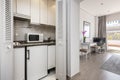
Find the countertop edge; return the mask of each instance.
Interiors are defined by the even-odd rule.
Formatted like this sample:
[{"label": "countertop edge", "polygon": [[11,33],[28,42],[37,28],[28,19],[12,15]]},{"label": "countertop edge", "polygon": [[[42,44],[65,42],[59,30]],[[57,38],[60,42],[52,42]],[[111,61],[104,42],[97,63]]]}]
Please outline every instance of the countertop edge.
[{"label": "countertop edge", "polygon": [[44,46],[44,45],[48,46],[52,45],[56,45],[56,43],[36,43],[34,44],[25,44],[17,45],[13,45],[13,48],[21,48],[34,46]]}]

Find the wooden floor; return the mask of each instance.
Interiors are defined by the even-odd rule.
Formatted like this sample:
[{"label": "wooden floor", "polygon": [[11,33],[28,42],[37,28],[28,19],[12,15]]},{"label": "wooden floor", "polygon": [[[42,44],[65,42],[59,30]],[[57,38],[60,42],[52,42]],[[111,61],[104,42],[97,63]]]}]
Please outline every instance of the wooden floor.
[{"label": "wooden floor", "polygon": [[111,54],[106,53],[102,54],[93,54],[89,57],[90,58],[86,60],[83,56],[81,60],[80,58],[80,63],[81,67],[80,65],[80,71],[81,71],[80,75],[75,76],[72,80],[120,80],[120,75],[115,74],[101,69],[102,64],[109,58],[113,55]]}]

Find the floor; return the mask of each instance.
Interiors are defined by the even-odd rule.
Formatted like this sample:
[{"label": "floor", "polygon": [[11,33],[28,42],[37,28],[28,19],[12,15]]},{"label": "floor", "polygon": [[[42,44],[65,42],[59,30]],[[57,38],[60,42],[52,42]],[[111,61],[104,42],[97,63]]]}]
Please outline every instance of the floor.
[{"label": "floor", "polygon": [[72,80],[120,80],[120,75],[115,74],[101,69],[102,64],[114,54],[107,53],[99,54],[95,53],[97,54],[92,54],[92,55],[88,57],[90,58],[86,60],[84,57],[80,60],[80,64],[81,66],[80,67],[81,73],[73,78]]},{"label": "floor", "polygon": [[50,71],[50,73],[44,78],[40,80],[56,80],[55,71],[56,70],[54,70]]},{"label": "floor", "polygon": [[[75,76],[72,80],[120,80],[120,75],[115,74],[101,69],[102,64],[113,55],[113,53],[107,52],[108,53],[99,54],[95,53],[90,56],[89,57],[86,61],[85,57],[82,57],[80,60],[80,66],[81,64],[80,68],[81,72],[80,75]],[[46,77],[41,80],[56,80],[55,77],[55,72],[54,71],[52,72]]]}]

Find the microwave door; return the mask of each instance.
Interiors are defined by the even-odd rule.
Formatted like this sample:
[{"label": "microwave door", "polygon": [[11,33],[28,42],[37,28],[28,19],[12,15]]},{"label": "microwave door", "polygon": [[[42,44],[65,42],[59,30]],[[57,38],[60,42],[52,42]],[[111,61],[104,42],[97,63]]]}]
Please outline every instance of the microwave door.
[{"label": "microwave door", "polygon": [[39,40],[39,35],[29,35],[29,41],[32,42],[38,42]]}]

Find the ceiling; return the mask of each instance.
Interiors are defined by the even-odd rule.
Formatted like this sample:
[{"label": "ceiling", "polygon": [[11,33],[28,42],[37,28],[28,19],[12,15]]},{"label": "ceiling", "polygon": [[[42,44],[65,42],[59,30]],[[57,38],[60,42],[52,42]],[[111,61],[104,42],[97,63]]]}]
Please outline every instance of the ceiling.
[{"label": "ceiling", "polygon": [[91,14],[95,16],[99,16],[106,15],[118,12],[120,12],[120,0],[85,0],[81,2],[80,7]]}]

